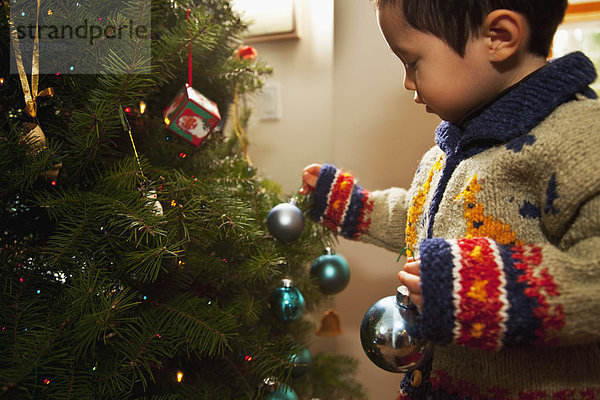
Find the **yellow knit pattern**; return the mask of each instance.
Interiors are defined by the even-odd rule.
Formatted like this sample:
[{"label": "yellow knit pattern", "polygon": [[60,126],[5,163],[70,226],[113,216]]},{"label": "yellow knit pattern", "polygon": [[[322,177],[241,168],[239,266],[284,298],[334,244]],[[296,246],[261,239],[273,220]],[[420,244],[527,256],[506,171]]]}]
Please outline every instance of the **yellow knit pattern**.
[{"label": "yellow knit pattern", "polygon": [[431,185],[435,172],[439,171],[444,167],[443,154],[434,164],[430,170],[427,179],[416,195],[413,199],[407,215],[407,223],[405,231],[405,236],[406,246],[410,249],[414,249],[417,242],[417,233],[416,229],[420,218],[423,212],[423,208],[428,194],[431,188]]},{"label": "yellow knit pattern", "polygon": [[516,235],[509,224],[504,224],[500,219],[496,219],[490,216],[486,216],[484,212],[484,207],[482,203],[477,202],[476,195],[483,187],[478,182],[478,176],[474,175],[467,186],[455,199],[464,201],[464,217],[467,222],[467,230],[465,236],[466,238],[481,237],[488,237],[494,240],[500,244],[506,245],[510,244],[523,245],[523,241],[517,240]]}]

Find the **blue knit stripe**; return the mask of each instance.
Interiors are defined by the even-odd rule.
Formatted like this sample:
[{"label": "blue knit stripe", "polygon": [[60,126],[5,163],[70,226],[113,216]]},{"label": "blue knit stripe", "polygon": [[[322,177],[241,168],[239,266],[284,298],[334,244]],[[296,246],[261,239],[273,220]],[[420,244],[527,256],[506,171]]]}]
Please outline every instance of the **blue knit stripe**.
[{"label": "blue knit stripe", "polygon": [[453,302],[453,272],[454,258],[450,243],[442,239],[424,239],[419,246],[421,265],[420,270],[423,301],[421,324],[421,329],[424,337],[439,343],[450,343],[453,339],[453,331],[455,324],[455,311],[451,306]]},{"label": "blue knit stripe", "polygon": [[526,282],[518,282],[519,277],[525,273],[521,270],[514,267],[515,259],[512,257],[515,252],[512,247],[504,245],[499,245],[500,255],[502,259],[506,283],[506,287],[507,299],[510,305],[507,311],[508,317],[506,324],[506,332],[502,343],[506,346],[510,346],[528,344],[534,342],[536,339],[535,331],[541,327],[541,321],[533,316],[533,310],[538,306],[537,301],[533,298],[527,297],[524,292],[527,287]]},{"label": "blue knit stripe", "polygon": [[351,196],[350,202],[346,211],[345,217],[341,227],[341,235],[350,239],[354,239],[358,233],[358,228],[361,222],[360,218],[363,213],[363,209],[365,205],[366,193],[362,187],[355,184]]},{"label": "blue knit stripe", "polygon": [[328,197],[337,172],[338,171],[336,167],[330,164],[324,164],[321,168],[313,196],[314,200],[314,203],[310,210],[309,214],[312,219],[319,222],[327,209],[328,203]]}]

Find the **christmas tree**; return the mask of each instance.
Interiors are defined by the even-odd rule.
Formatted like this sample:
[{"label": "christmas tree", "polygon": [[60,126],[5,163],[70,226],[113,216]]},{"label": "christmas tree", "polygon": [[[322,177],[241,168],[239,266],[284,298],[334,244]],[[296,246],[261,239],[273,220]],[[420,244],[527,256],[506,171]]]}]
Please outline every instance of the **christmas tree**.
[{"label": "christmas tree", "polygon": [[[357,361],[341,355],[306,353],[315,324],[300,311],[290,318],[278,294],[292,289],[301,294],[308,312],[328,300],[307,268],[334,240],[323,228],[307,221],[298,238],[276,238],[266,227],[270,209],[291,199],[275,183],[263,178],[247,157],[244,130],[249,111],[241,106],[243,98],[259,89],[271,69],[251,51],[239,47],[246,25],[225,0],[181,2],[168,0],[99,2],[48,1],[19,4],[19,15],[36,15],[33,25],[14,26],[15,3],[3,2],[1,55],[4,60],[0,84],[0,190],[2,201],[0,209],[0,399],[195,399],[294,398],[348,399],[365,397],[363,388],[353,380]],[[19,57],[27,70],[36,61],[27,38],[66,34],[65,21],[84,21],[87,34],[83,41],[70,40],[59,55],[44,50],[45,42],[40,42],[39,74],[19,71]],[[187,122],[181,116],[193,106],[178,108],[187,94],[213,112],[211,118],[189,114]],[[107,43],[120,32],[147,21],[150,29],[121,43]],[[24,97],[24,82],[33,88],[31,98]],[[299,197],[299,209],[307,210],[307,200]],[[102,34],[96,38],[91,21],[99,26]],[[279,286],[283,278],[291,280],[291,288]],[[176,111],[163,113],[170,104]]]}]

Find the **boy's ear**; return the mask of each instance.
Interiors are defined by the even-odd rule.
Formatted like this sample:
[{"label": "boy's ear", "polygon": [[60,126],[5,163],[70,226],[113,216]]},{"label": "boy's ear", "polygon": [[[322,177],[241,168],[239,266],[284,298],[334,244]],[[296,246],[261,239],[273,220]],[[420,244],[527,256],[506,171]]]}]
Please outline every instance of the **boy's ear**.
[{"label": "boy's ear", "polygon": [[500,9],[490,12],[486,18],[484,25],[485,30],[484,35],[489,41],[489,53],[490,61],[495,62],[499,62],[504,61],[509,58],[525,45],[529,35],[529,29],[527,21],[523,15],[511,10]]}]

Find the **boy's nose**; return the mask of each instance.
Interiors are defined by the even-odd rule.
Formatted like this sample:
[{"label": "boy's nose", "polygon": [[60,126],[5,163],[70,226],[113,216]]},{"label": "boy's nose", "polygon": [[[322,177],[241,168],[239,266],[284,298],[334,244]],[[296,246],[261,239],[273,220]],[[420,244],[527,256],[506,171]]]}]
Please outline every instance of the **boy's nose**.
[{"label": "boy's nose", "polygon": [[425,104],[425,103],[418,92],[418,91],[415,90],[414,93],[414,101],[419,104]]},{"label": "boy's nose", "polygon": [[411,76],[409,76],[409,72],[405,70],[405,71],[403,79],[403,85],[406,90],[415,90],[416,92],[416,86]]}]

